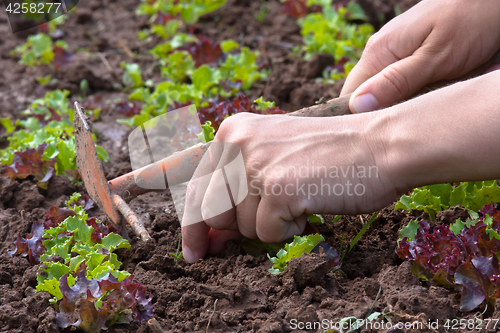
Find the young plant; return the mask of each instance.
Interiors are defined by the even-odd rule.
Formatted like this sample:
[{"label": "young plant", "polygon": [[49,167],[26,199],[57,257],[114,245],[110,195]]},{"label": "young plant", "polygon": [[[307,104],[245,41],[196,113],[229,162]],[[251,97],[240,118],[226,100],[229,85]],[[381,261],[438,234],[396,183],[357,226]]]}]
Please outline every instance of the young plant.
[{"label": "young plant", "polygon": [[4,136],[4,135],[12,133],[14,131],[15,127],[10,118],[0,118],[0,137]]},{"label": "young plant", "polygon": [[183,257],[183,252],[178,250],[181,248],[181,236],[179,236],[179,239],[177,248],[176,252],[170,252],[169,255],[172,255],[174,258],[174,262],[177,262],[177,260]]},{"label": "young plant", "polygon": [[261,0],[259,11],[258,13],[254,14],[254,18],[259,22],[261,23],[264,21],[265,17],[269,11],[269,10],[266,5],[266,0]]},{"label": "young plant", "polygon": [[481,182],[462,182],[455,186],[451,184],[440,184],[421,187],[413,190],[412,194],[402,196],[395,206],[395,209],[416,209],[423,210],[428,213],[431,219],[434,220],[437,213],[456,205],[460,205],[469,210],[476,212],[486,204],[494,202],[500,202],[500,188],[496,181],[485,181]]},{"label": "young plant", "polygon": [[[327,80],[337,80],[347,76],[356,63],[360,58],[365,45],[369,38],[374,32],[374,28],[369,24],[356,24],[352,21],[363,21],[367,19],[361,7],[354,2],[350,2],[344,6],[339,5],[332,7],[332,1],[301,1],[293,0],[284,2],[284,10],[291,15],[299,19],[298,22],[301,28],[301,33],[303,37],[304,46],[299,50],[305,52],[305,59],[310,60],[314,54],[321,53],[327,53],[332,55],[335,60],[335,66],[324,73]],[[307,7],[314,6],[322,9],[308,14]]]},{"label": "young plant", "polygon": [[306,16],[308,12],[308,6],[306,1],[304,0],[289,0],[283,1],[283,0],[281,1],[284,2],[282,12],[296,19],[298,19],[302,18]]},{"label": "young plant", "polygon": [[56,310],[56,318],[58,326],[63,328],[73,326],[89,333],[96,333],[117,323],[128,323],[132,320],[143,321],[152,318],[152,296],[146,298],[146,288],[139,283],[132,283],[133,277],[128,272],[119,270],[121,264],[114,251],[121,248],[130,248],[129,242],[122,238],[112,226],[106,226],[94,218],[89,218],[85,210],[91,208],[93,204],[88,197],[83,198],[76,192],[66,204],[66,208],[51,207],[45,216],[47,220],[42,224],[34,222],[31,234],[25,239],[19,234],[13,251],[8,252],[11,256],[17,254],[28,256],[31,264],[42,263],[37,278],[36,292],[45,291],[54,296],[51,300]]},{"label": "young plant", "polygon": [[205,124],[201,125],[202,127],[202,131],[198,136],[201,140],[203,143],[207,143],[213,140],[214,138],[214,133],[215,131],[213,127],[212,128],[212,124],[210,121],[206,121]]},{"label": "young plant", "polygon": [[26,43],[18,46],[10,54],[18,54],[21,56],[19,63],[29,67],[44,65],[49,65],[53,63],[55,69],[57,70],[62,66],[68,63],[71,59],[71,55],[66,51],[68,46],[64,41],[59,40],[53,43],[51,37],[46,34],[40,32],[38,34],[29,36]]},{"label": "young plant", "polygon": [[[367,230],[373,222],[378,216],[379,212],[375,212],[372,216],[369,221],[365,224],[364,224],[362,228],[354,238],[351,242],[348,249],[344,253],[341,260],[343,262],[346,255],[349,254],[359,240]],[[333,221],[336,222],[336,220]]]},{"label": "young plant", "polygon": [[267,256],[273,264],[273,267],[269,271],[272,275],[277,275],[284,271],[289,261],[293,258],[299,257],[304,253],[309,253],[319,244],[324,241],[324,237],[319,234],[313,234],[305,236],[294,236],[294,241],[285,245],[285,247],[280,250],[275,257]]},{"label": "young plant", "polygon": [[137,15],[150,15],[152,22],[162,23],[165,21],[162,17],[159,21],[158,17],[165,15],[169,15],[169,17],[180,17],[185,23],[192,24],[197,22],[200,16],[207,14],[216,10],[225,4],[228,0],[185,0],[173,1],[161,0],[153,1],[144,0],[137,10]]},{"label": "young plant", "polygon": [[141,87],[145,84],[144,83],[142,79],[142,73],[140,68],[138,64],[135,63],[131,64],[127,64],[123,62],[119,65],[126,70],[125,71],[123,75],[122,81],[125,86],[125,87],[132,88],[137,88]]},{"label": "young plant", "polygon": [[269,271],[271,274],[276,275],[282,273],[291,259],[299,257],[305,253],[312,253],[310,252],[320,253],[319,248],[322,248],[328,260],[328,266],[334,270],[339,270],[341,265],[340,261],[340,257],[336,249],[332,248],[328,243],[324,242],[324,237],[319,234],[310,234],[303,236],[294,236],[293,242],[285,244],[285,246],[277,252],[276,257],[271,257],[268,252],[267,256],[273,264],[273,267]]},{"label": "young plant", "polygon": [[[20,129],[16,131],[11,130],[8,138],[9,146],[0,151],[0,163],[8,166],[7,175],[14,179],[22,179],[28,176],[35,176],[40,187],[45,188],[52,174],[51,168],[59,175],[65,175],[72,179],[78,179],[75,156],[75,145],[73,121],[74,110],[69,106],[68,91],[55,90],[46,94],[44,98],[35,100],[23,114],[29,117],[25,120],[19,120],[15,123]],[[99,158],[104,161],[108,161],[108,154],[102,147],[96,146]]]},{"label": "young plant", "polygon": [[396,252],[400,258],[413,261],[414,265],[412,271],[421,279],[430,283],[456,289],[461,292],[461,299],[460,306],[462,311],[471,311],[485,301],[494,305],[496,299],[500,297],[500,270],[499,266],[500,246],[500,211],[492,204],[487,204],[479,212],[465,222],[458,220],[452,225],[439,225],[430,230],[430,224],[426,221],[411,222],[411,225],[402,231]]}]

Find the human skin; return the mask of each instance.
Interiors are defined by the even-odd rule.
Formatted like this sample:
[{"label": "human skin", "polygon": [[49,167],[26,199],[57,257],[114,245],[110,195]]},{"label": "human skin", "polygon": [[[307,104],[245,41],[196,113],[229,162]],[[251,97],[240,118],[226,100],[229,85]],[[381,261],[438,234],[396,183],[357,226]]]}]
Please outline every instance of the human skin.
[{"label": "human skin", "polygon": [[[236,115],[224,121],[214,141],[236,143],[241,147],[249,180],[262,185],[262,191],[275,185],[283,187],[298,180],[290,177],[273,177],[258,171],[263,169],[298,168],[307,161],[314,162],[315,166],[362,167],[378,166],[378,178],[360,179],[349,177],[329,180],[331,185],[342,183],[362,184],[367,189],[362,196],[317,195],[313,197],[276,195],[250,195],[234,209],[214,218],[182,228],[184,258],[189,262],[194,262],[206,255],[220,252],[227,240],[243,237],[258,238],[266,242],[279,242],[303,231],[308,213],[355,214],[375,211],[394,201],[398,195],[419,186],[445,182],[499,179],[499,161],[494,158],[499,149],[494,139],[500,120],[500,71],[493,72],[482,77],[441,89],[398,105],[391,106],[410,97],[427,84],[441,80],[457,78],[487,61],[500,48],[500,2],[496,0],[424,0],[413,8],[391,21],[370,39],[361,59],[348,76],[341,95],[353,92],[350,101],[351,112],[360,114],[328,119],[296,118],[281,116]],[[186,207],[200,205],[203,212],[203,198],[216,195],[210,187],[196,200],[188,200]],[[318,185],[318,179],[298,179],[301,185]],[[364,113],[387,107],[381,111]]]},{"label": "human skin", "polygon": [[[214,218],[182,228],[184,258],[189,262],[194,262],[210,253],[216,253],[223,248],[225,241],[243,236],[251,238],[259,238],[265,242],[279,242],[303,231],[306,223],[306,215],[314,213],[343,214],[356,214],[372,212],[382,208],[396,200],[398,196],[416,187],[438,183],[500,179],[500,146],[496,140],[500,122],[500,71],[495,71],[480,77],[440,89],[403,103],[383,110],[332,118],[295,118],[282,115],[263,115],[241,114],[230,117],[223,122],[214,141],[235,143],[241,148],[249,181],[257,179],[263,190],[260,196],[250,194],[236,208]],[[283,166],[300,168],[308,160],[315,165],[337,166],[378,167],[378,177],[361,179],[348,175],[339,179],[324,179],[332,184],[350,182],[363,184],[366,190],[364,194],[351,196],[319,195],[309,198],[299,193],[293,196],[264,194],[264,188],[278,184],[283,187],[287,184],[296,182],[298,178],[259,173],[254,163],[259,162],[259,167],[271,169]],[[204,199],[216,195],[210,185],[204,194]],[[307,185],[320,180],[304,178],[297,181]]]},{"label": "human skin", "polygon": [[350,100],[350,110],[359,113],[389,107],[412,96],[426,85],[437,81],[455,79],[467,73],[486,62],[500,47],[500,2],[496,0],[473,1],[469,0],[423,0],[406,12],[390,21],[370,38],[361,58],[346,80],[341,95],[353,93]]}]

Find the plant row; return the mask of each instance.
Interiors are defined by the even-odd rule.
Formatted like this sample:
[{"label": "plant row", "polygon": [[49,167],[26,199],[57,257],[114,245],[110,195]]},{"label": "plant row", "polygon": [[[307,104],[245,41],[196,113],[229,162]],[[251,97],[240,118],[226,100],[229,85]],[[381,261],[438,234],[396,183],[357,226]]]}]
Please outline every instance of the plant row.
[{"label": "plant row", "polygon": [[93,207],[93,201],[76,193],[66,203],[66,208],[52,207],[45,214],[46,221],[42,224],[34,221],[31,233],[24,239],[20,233],[14,244],[16,248],[8,253],[11,255],[20,254],[28,259],[32,265],[41,264],[37,277],[36,292],[45,291],[54,296],[51,300],[56,311],[57,325],[62,328],[73,326],[89,333],[96,333],[115,324],[129,323],[133,320],[141,322],[153,317],[152,296],[146,297],[146,288],[140,283],[133,283],[134,276],[127,272],[119,270],[121,264],[115,252],[118,248],[130,248],[128,241],[122,238],[112,226],[108,226],[93,218],[89,218],[85,211]]},{"label": "plant row", "polygon": [[314,54],[326,53],[332,55],[336,65],[327,67],[323,74],[324,82],[332,82],[346,77],[360,58],[363,50],[368,40],[374,32],[374,26],[363,22],[368,19],[362,8],[353,1],[333,4],[332,0],[283,0],[283,12],[297,19],[300,27],[304,45],[294,49],[296,54],[304,54],[304,60],[310,60]]},{"label": "plant row", "polygon": [[[470,312],[485,301],[492,305],[500,295],[500,268],[498,259],[500,258],[500,212],[493,203],[500,202],[500,188],[495,180],[486,182],[464,182],[456,185],[444,184],[428,186],[416,189],[410,194],[402,197],[395,206],[395,209],[419,209],[428,213],[429,219],[414,220],[401,229],[396,252],[400,258],[414,262],[413,271],[419,278],[432,284],[456,289],[461,292],[461,310]],[[435,223],[436,214],[455,205],[460,205],[468,209],[470,217],[465,221],[458,219],[450,225],[442,224],[432,227]]]}]

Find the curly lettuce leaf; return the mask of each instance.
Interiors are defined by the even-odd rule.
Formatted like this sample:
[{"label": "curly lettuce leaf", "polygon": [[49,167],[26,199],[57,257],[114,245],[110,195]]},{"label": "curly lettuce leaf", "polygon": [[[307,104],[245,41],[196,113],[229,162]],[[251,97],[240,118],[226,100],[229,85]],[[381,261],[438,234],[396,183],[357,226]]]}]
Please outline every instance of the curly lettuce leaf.
[{"label": "curly lettuce leaf", "polygon": [[6,171],[5,175],[12,179],[24,179],[30,176],[34,176],[38,180],[37,185],[46,190],[48,186],[48,182],[55,172],[56,159],[52,159],[48,160],[43,158],[44,151],[48,146],[47,142],[39,146],[36,149],[32,148],[26,148],[26,150],[14,153],[11,165],[6,167]]},{"label": "curly lettuce leaf", "polygon": [[460,306],[463,311],[471,311],[485,301],[493,304],[500,295],[500,271],[498,259],[500,252],[500,211],[492,204],[487,204],[480,210],[478,215],[464,222],[459,220],[451,226],[445,225],[439,225],[430,230],[430,224],[425,221],[419,221],[416,232],[414,232],[415,223],[402,234],[413,236],[413,240],[406,235],[398,243],[397,253],[400,258],[415,262],[412,271],[421,279],[439,285],[459,290],[462,296]]},{"label": "curly lettuce leaf", "polygon": [[486,204],[494,202],[500,202],[500,188],[495,181],[484,181],[482,182],[463,182],[454,187],[450,184],[440,184],[427,186],[415,189],[411,194],[402,196],[395,206],[395,209],[416,209],[423,210],[428,213],[430,217],[434,220],[437,213],[456,205],[461,205],[468,209],[476,212],[482,208]]},{"label": "curly lettuce leaf", "polygon": [[288,262],[293,258],[300,257],[304,253],[309,253],[320,243],[324,241],[324,237],[319,234],[310,234],[312,235],[300,236],[294,236],[294,242],[286,244],[284,248],[279,251],[275,257],[270,257],[268,254],[268,257],[273,264],[273,268],[268,271],[274,275],[280,274],[286,267]]},{"label": "curly lettuce leaf", "polygon": [[40,263],[40,256],[44,251],[45,249],[42,243],[43,225],[38,222],[34,222],[32,226],[32,231],[25,240],[19,232],[17,239],[13,244],[15,245],[15,249],[7,252],[11,257],[16,254],[20,254],[24,257],[28,257],[28,259],[31,265],[35,265]]}]

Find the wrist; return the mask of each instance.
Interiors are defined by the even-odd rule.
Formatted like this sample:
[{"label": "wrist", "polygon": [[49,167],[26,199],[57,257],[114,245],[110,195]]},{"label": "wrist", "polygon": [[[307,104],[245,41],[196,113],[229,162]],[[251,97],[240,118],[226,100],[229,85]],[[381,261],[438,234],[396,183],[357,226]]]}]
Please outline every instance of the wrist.
[{"label": "wrist", "polygon": [[500,162],[496,157],[500,152],[496,134],[500,125],[500,90],[497,85],[500,80],[500,70],[465,82],[461,82],[429,93],[393,107],[374,113],[372,123],[366,130],[379,133],[376,140],[372,143],[378,163],[386,169],[398,193],[404,193],[413,188],[431,184],[453,182],[487,180],[500,178]]}]

